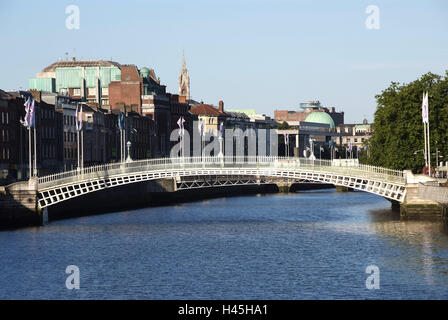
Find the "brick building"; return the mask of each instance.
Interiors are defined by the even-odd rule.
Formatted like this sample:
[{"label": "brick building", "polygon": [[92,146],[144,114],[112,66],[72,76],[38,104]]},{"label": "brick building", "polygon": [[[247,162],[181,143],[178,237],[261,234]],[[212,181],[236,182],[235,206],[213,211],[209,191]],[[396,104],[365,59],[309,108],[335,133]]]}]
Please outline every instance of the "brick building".
[{"label": "brick building", "polygon": [[[28,142],[29,137],[27,128],[21,124],[25,115],[24,105],[25,99],[33,95],[29,92],[8,92],[0,91],[0,98],[0,138],[0,167],[2,183],[7,183],[28,178],[29,174],[29,165]],[[35,96],[35,119],[37,155],[37,168],[39,176],[61,171],[63,162],[63,154],[62,115],[56,112],[54,106],[43,101],[41,101],[39,96]],[[32,137],[31,144],[34,145],[34,129],[32,129]]]},{"label": "brick building", "polygon": [[[169,156],[170,149],[176,142],[170,142],[170,134],[177,126],[178,118],[183,117],[186,121],[184,125],[190,134],[194,117],[189,111],[188,97],[167,93],[166,88],[156,76],[154,70],[145,67],[139,70],[136,65],[123,65],[113,61],[93,60],[84,60],[78,61],[74,58],[70,61],[58,61],[45,68],[41,72],[36,74],[36,78],[30,79],[30,88],[42,91],[46,91],[61,95],[66,95],[74,99],[85,102],[96,109],[106,110],[110,113],[116,112],[137,113],[143,116],[150,116],[154,122],[153,129],[152,147],[150,153],[157,157]],[[117,148],[111,148],[110,152],[112,159],[117,152]],[[92,154],[92,161],[95,162],[96,155]]]},{"label": "brick building", "polygon": [[135,65],[121,65],[121,77],[120,81],[112,81],[109,85],[109,100],[111,109],[117,109],[121,111],[131,111],[141,113],[143,89],[143,78]]},{"label": "brick building", "polygon": [[142,116],[136,112],[132,112],[127,115],[125,121],[127,141],[131,142],[130,153],[131,159],[136,160],[151,158],[153,157],[154,123],[150,116]]},{"label": "brick building", "polygon": [[18,99],[14,96],[4,91],[0,90],[0,184],[7,184],[26,177],[28,173],[28,156],[27,147],[28,135],[25,128],[20,124],[20,120],[24,117],[25,113],[23,105],[23,99]]},{"label": "brick building", "polygon": [[30,90],[36,100],[41,101],[54,106],[56,112],[59,113],[62,120],[62,133],[63,145],[62,147],[63,165],[64,170],[71,170],[76,168],[78,164],[77,155],[77,135],[75,121],[76,106],[81,100],[73,98],[68,95],[63,95],[56,93],[48,92],[44,91]]}]

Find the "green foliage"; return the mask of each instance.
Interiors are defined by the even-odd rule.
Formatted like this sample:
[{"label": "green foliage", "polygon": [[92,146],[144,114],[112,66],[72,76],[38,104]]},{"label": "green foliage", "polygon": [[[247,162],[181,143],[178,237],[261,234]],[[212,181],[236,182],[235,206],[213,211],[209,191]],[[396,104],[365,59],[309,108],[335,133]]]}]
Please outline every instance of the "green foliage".
[{"label": "green foliage", "polygon": [[[424,164],[423,152],[413,155],[416,150],[424,149],[424,140],[421,108],[423,92],[429,91],[429,117],[431,152],[435,152],[437,147],[446,160],[448,153],[448,71],[444,77],[430,73],[425,74],[419,79],[407,84],[401,84],[394,82],[380,94],[376,96],[377,104],[373,126],[374,136],[369,140],[370,156],[367,161],[373,165],[401,170],[409,169],[420,173]],[[432,156],[431,165],[435,165],[435,156]]]},{"label": "green foliage", "polygon": [[277,129],[282,130],[286,130],[291,128],[289,124],[285,121],[283,123],[279,124],[278,123]]}]

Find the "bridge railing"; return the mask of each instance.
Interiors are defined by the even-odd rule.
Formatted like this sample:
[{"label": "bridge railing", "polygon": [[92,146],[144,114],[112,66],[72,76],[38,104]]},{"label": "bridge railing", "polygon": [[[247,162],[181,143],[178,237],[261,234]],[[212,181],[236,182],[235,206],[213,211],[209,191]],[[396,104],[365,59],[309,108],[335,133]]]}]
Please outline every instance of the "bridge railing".
[{"label": "bridge railing", "polygon": [[221,168],[225,169],[238,168],[267,169],[296,169],[326,172],[365,177],[397,182],[405,182],[403,171],[394,170],[356,163],[351,165],[337,161],[325,160],[313,160],[305,158],[264,156],[226,156],[220,157],[201,157],[169,158],[150,159],[119,163],[115,163],[86,167],[82,169],[64,172],[41,177],[38,178],[39,187],[45,188],[54,185],[61,185],[78,181],[83,181],[117,175],[149,171],[163,171],[163,172],[180,170],[206,168]]}]

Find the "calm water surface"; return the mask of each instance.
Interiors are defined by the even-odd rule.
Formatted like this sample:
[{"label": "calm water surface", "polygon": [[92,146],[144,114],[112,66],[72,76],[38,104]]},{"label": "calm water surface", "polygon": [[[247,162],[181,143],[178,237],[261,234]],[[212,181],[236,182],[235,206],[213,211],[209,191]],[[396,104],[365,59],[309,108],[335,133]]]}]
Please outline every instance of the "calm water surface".
[{"label": "calm water surface", "polygon": [[[437,221],[402,221],[391,212],[389,202],[377,196],[365,193],[337,193],[332,190],[286,194],[223,198],[166,207],[158,207],[52,222],[48,226],[0,232],[0,299],[276,299],[448,299],[448,233],[446,225]],[[68,265],[78,265],[81,276],[81,289],[72,291],[65,288],[65,270]],[[380,268],[380,290],[366,290],[366,268],[371,264]]]}]

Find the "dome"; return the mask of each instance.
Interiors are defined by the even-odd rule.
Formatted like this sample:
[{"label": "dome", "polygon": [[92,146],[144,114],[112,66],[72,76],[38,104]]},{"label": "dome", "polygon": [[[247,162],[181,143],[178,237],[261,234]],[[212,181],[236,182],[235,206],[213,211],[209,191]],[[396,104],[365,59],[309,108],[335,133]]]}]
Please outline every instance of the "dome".
[{"label": "dome", "polygon": [[140,75],[145,78],[147,78],[149,76],[150,72],[151,71],[147,68],[145,67],[140,70]]},{"label": "dome", "polygon": [[307,116],[305,121],[310,122],[316,123],[327,124],[329,125],[331,129],[334,129],[335,127],[334,121],[328,113],[320,111],[317,111],[313,112]]}]

